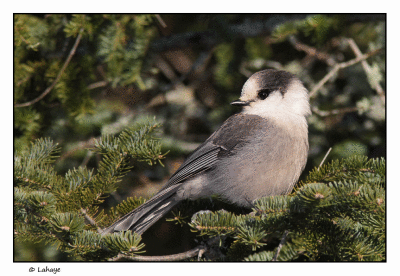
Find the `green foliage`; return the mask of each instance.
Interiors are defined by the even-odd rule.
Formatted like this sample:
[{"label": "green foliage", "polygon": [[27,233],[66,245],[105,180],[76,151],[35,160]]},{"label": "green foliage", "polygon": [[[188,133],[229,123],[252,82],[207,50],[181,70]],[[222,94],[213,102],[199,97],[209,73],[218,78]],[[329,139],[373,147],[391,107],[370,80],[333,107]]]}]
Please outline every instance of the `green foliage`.
[{"label": "green foliage", "polygon": [[[94,112],[95,106],[90,84],[96,81],[96,68],[105,65],[101,70],[106,77],[106,81],[114,86],[137,84],[142,90],[146,88],[141,76],[145,56],[155,32],[153,21],[153,15],[67,15],[63,14],[43,15],[15,14],[14,19],[14,100],[16,104],[28,103],[40,96],[48,89],[52,92],[37,103],[31,104],[27,107],[19,107],[15,109],[15,127],[20,133],[16,142],[17,148],[27,147],[29,142],[38,136],[42,136],[40,125],[44,119],[48,122],[56,118],[48,106],[57,106],[59,114],[65,112],[69,121]],[[72,52],[73,47],[76,43],[76,50]],[[67,63],[69,59],[68,66],[64,67]]]},{"label": "green foliage", "polygon": [[15,156],[14,161],[14,174],[15,180],[21,183],[21,185],[33,188],[51,189],[55,185],[60,184],[64,181],[56,173],[52,165],[51,164],[59,150],[59,148],[48,139],[40,139],[33,143],[30,149],[22,151]]},{"label": "green foliage", "polygon": [[288,36],[296,34],[300,32],[307,36],[311,37],[312,42],[317,44],[321,44],[326,41],[327,37],[332,35],[333,31],[337,28],[337,26],[340,22],[338,17],[330,17],[323,15],[311,15],[304,19],[305,20],[300,20],[288,22],[277,27],[274,31],[273,36],[275,39],[282,40],[286,39]]},{"label": "green foliage", "polygon": [[140,251],[144,246],[145,245],[140,243],[141,239],[141,238],[137,233],[133,233],[130,231],[126,231],[128,232],[120,232],[106,235],[104,239],[105,244],[106,244],[109,249],[116,252],[131,253],[142,253],[145,251]]},{"label": "green foliage", "polygon": [[255,220],[246,220],[246,222],[242,224],[239,224],[237,230],[237,234],[234,238],[239,242],[246,245],[250,245],[251,246],[253,251],[254,251],[258,248],[266,244],[262,242],[261,242],[267,235],[267,234],[258,220],[254,219]]},{"label": "green foliage", "polygon": [[66,23],[63,31],[64,31],[67,37],[75,37],[84,30],[86,34],[91,35],[93,32],[93,26],[91,22],[90,21],[90,17],[86,15],[82,14],[73,14],[70,20]]},{"label": "green foliage", "polygon": [[385,181],[385,158],[377,159],[369,159],[365,156],[354,156],[346,159],[330,161],[332,162],[328,165],[324,165],[319,168],[314,168],[309,174],[306,179],[306,183],[318,182],[322,182],[326,183],[334,181],[337,179],[356,180],[360,180],[360,182],[370,182],[377,186],[384,185]]},{"label": "green foliage", "polygon": [[[306,180],[299,185],[291,195],[266,197],[255,202],[253,214],[239,215],[223,210],[212,212],[198,212],[188,225],[202,236],[219,237],[221,247],[226,248],[228,260],[269,261],[276,255],[278,261],[312,260],[317,261],[385,261],[385,159],[371,159],[361,156],[354,156],[346,159],[336,160],[311,171]],[[48,139],[40,139],[34,142],[29,149],[17,153],[15,157],[15,193],[14,209],[15,239],[20,240],[44,241],[56,244],[59,249],[83,260],[102,260],[112,258],[119,254],[142,254],[144,245],[137,233],[127,232],[103,235],[98,234],[99,227],[105,227],[123,215],[144,203],[146,199],[139,197],[129,197],[106,213],[98,208],[106,196],[116,190],[116,185],[131,168],[128,162],[130,158],[151,163],[165,157],[160,151],[159,142],[152,134],[158,126],[153,120],[126,130],[117,136],[106,135],[95,142],[94,150],[104,156],[97,171],[81,167],[70,170],[62,177],[55,172],[52,166],[59,150],[58,146]],[[282,242],[282,232],[290,232],[278,255],[276,245]]]},{"label": "green foliage", "polygon": [[250,60],[252,60],[256,61],[260,59],[267,59],[271,57],[272,51],[270,47],[266,46],[262,39],[263,38],[257,37],[253,38],[250,38],[246,39],[245,43],[245,47],[248,57],[249,55]]},{"label": "green foliage", "polygon": [[57,144],[53,144],[48,138],[44,139],[41,138],[36,141],[36,143],[31,143],[31,147],[29,151],[22,152],[23,158],[24,166],[28,166],[27,162],[42,163],[46,164],[49,163],[53,163],[54,159],[58,156],[55,155],[59,152],[60,149],[59,149]]},{"label": "green foliage", "polygon": [[253,261],[258,261],[265,262],[272,261],[274,255],[272,251],[261,251],[263,252],[256,253],[249,256],[244,259],[246,261],[255,262]]},{"label": "green foliage", "polygon": [[206,234],[212,236],[216,236],[225,235],[230,233],[235,230],[235,226],[241,218],[240,216],[237,216],[229,212],[223,211],[212,212],[208,212],[204,214],[198,214],[194,217],[189,225],[197,231],[200,231],[200,235],[204,235]]},{"label": "green foliage", "polygon": [[232,67],[236,60],[237,56],[235,53],[235,49],[233,44],[226,43],[218,45],[215,53],[217,61],[217,66],[215,72],[215,79],[219,85],[227,89],[232,89],[237,85],[240,80],[239,75],[235,72],[232,71]]},{"label": "green foliage", "polygon": [[[378,261],[385,260],[385,159],[368,159],[359,155],[338,161],[334,161],[312,171],[304,182],[291,195],[262,198],[255,203],[255,214],[236,216],[228,212],[199,214],[192,220],[191,227],[202,235],[214,236],[219,235],[231,236],[235,239],[234,243],[239,243],[250,247],[253,251],[262,250],[249,256],[242,255],[242,259],[249,261],[271,261],[274,255],[274,251],[264,250],[280,242],[283,232],[289,231],[289,235],[277,258],[278,261],[312,260],[317,261]],[[237,258],[240,252],[247,252],[239,247],[231,245],[230,256]],[[234,253],[235,248],[239,248],[239,252]]]},{"label": "green foliage", "polygon": [[64,250],[68,253],[78,257],[84,260],[90,261],[93,260],[98,261],[103,260],[111,254],[105,250],[104,243],[100,234],[93,231],[84,230],[77,233],[71,237],[71,242],[66,246]]},{"label": "green foliage", "polygon": [[[295,259],[298,255],[297,251],[295,250],[293,245],[291,244],[286,244],[284,245],[283,245],[276,259],[278,261],[290,261]],[[273,261],[274,257],[276,254],[276,249],[275,252],[271,251],[263,251],[250,255],[243,260],[253,262],[255,261],[262,262],[266,262]]]},{"label": "green foliage", "polygon": [[63,251],[85,260],[103,260],[111,256],[116,251],[136,253],[141,253],[144,245],[140,243],[140,237],[129,232],[103,237],[96,232],[99,226],[106,226],[113,220],[143,203],[145,199],[139,198],[129,198],[111,210],[109,215],[105,214],[103,210],[99,211],[99,206],[107,195],[116,190],[117,184],[131,168],[128,162],[132,159],[152,164],[165,157],[160,148],[160,142],[152,136],[158,125],[152,119],[144,123],[126,130],[116,137],[108,135],[95,142],[94,151],[104,155],[96,172],[85,167],[74,168],[66,172],[65,176],[58,175],[54,169],[54,163],[60,148],[49,139],[39,139],[32,143],[30,147],[16,153],[14,159],[14,211],[15,239],[19,241],[32,241],[37,242],[44,241],[55,244]]},{"label": "green foliage", "polygon": [[49,30],[49,26],[42,20],[34,16],[28,15],[19,14],[14,17],[14,28],[15,32],[14,43],[16,47],[22,46],[27,49],[31,49],[32,50],[37,51],[39,46],[47,46],[46,35]]},{"label": "green foliage", "polygon": [[55,231],[63,234],[68,235],[71,233],[82,231],[84,227],[84,221],[83,217],[76,213],[60,213],[53,215],[50,219],[50,223],[52,227]]},{"label": "green foliage", "polygon": [[130,197],[125,200],[124,200],[115,207],[110,208],[109,215],[108,215],[110,223],[126,214],[134,209],[135,209],[147,201],[145,199],[141,197]]},{"label": "green foliage", "polygon": [[14,127],[21,131],[22,135],[14,139],[14,145],[16,150],[22,150],[31,141],[31,137],[34,137],[36,133],[40,130],[40,124],[42,120],[41,114],[32,108],[28,107],[28,108],[14,111]]},{"label": "green foliage", "polygon": [[133,127],[123,131],[121,133],[118,137],[114,137],[111,135],[105,135],[96,141],[94,151],[101,153],[106,152],[110,153],[114,156],[122,156],[128,154],[140,161],[145,161],[151,166],[156,160],[162,165],[160,159],[165,158],[161,153],[161,145],[158,140],[158,139],[151,135],[158,126],[161,126],[157,123],[155,123],[155,117],[154,120],[141,125],[138,127]]},{"label": "green foliage", "polygon": [[150,41],[154,34],[154,30],[150,27],[153,20],[151,15],[109,15],[110,19],[114,22],[106,28],[100,37],[98,55],[103,58],[107,65],[110,73],[109,77],[113,85],[122,84],[124,85],[132,83],[137,83],[141,89],[145,88],[140,76],[143,60],[149,46]]}]

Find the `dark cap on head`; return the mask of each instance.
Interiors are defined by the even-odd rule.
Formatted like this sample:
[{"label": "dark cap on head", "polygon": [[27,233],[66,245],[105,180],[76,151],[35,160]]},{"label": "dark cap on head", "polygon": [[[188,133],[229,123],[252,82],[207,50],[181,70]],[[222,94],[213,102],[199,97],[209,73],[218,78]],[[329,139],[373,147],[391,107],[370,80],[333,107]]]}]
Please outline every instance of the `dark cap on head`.
[{"label": "dark cap on head", "polygon": [[291,82],[296,76],[292,74],[285,71],[278,70],[272,69],[266,69],[253,74],[248,80],[255,79],[258,84],[259,88],[267,88],[271,90],[280,90],[283,95],[286,91]]}]

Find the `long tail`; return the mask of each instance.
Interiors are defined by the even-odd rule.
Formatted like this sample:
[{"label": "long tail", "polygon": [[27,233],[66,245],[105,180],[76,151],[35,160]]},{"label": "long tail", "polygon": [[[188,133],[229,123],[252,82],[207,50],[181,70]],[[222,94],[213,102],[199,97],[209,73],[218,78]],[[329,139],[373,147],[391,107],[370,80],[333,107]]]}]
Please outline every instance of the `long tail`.
[{"label": "long tail", "polygon": [[103,231],[102,234],[112,233],[114,232],[131,230],[141,235],[152,225],[162,217],[180,201],[176,196],[176,192],[179,187],[174,186],[166,189],[162,190],[149,200],[142,205],[122,217],[117,221]]}]

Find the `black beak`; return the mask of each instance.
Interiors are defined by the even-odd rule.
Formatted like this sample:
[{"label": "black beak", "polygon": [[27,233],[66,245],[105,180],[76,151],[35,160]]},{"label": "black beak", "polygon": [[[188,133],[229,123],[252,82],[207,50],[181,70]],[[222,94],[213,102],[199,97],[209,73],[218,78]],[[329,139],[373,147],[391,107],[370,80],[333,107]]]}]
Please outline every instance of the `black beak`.
[{"label": "black beak", "polygon": [[236,100],[232,102],[229,104],[236,106],[248,106],[250,103],[250,101],[246,101]]}]

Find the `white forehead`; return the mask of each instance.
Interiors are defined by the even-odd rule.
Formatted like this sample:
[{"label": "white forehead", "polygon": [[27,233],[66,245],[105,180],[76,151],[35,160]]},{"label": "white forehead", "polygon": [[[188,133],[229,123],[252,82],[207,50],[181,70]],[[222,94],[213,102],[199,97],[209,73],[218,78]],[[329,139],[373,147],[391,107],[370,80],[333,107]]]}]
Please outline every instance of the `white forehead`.
[{"label": "white forehead", "polygon": [[257,88],[256,85],[257,87],[257,82],[255,78],[249,78],[245,83],[243,86],[242,91],[242,93],[247,90],[252,90]]},{"label": "white forehead", "polygon": [[245,101],[254,99],[257,97],[258,85],[257,79],[253,78],[249,78],[245,83],[242,88],[240,100]]}]

